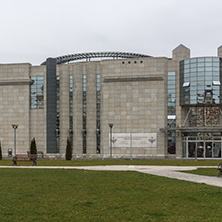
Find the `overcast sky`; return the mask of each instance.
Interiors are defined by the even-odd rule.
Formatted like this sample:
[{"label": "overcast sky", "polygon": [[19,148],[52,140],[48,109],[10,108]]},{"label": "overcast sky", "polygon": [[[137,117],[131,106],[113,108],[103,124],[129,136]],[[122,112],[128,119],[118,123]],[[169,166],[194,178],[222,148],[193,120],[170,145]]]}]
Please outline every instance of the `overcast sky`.
[{"label": "overcast sky", "polygon": [[216,56],[218,47],[222,44],[222,0],[107,0],[0,0],[1,5],[0,22],[0,48],[0,63],[6,63],[29,62],[32,64],[37,65],[44,61],[47,57],[54,57],[62,55],[85,52],[114,51],[132,52],[141,53],[153,56],[164,56],[171,57],[172,50],[181,43],[190,48],[192,57],[201,56]]}]

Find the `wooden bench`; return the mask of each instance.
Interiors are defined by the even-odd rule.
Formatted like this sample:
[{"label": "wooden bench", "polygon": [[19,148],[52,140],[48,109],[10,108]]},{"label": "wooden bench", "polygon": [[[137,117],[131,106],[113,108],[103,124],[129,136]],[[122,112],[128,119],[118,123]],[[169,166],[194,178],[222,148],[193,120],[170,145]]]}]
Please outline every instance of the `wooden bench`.
[{"label": "wooden bench", "polygon": [[37,154],[18,154],[12,158],[13,164],[13,166],[17,166],[17,161],[32,161],[33,163],[32,167],[33,166],[36,166],[37,160]]},{"label": "wooden bench", "polygon": [[218,172],[217,177],[221,176],[222,174],[222,163],[221,161],[218,165],[217,171],[218,170],[219,170],[219,174]]},{"label": "wooden bench", "polygon": [[[44,158],[44,154],[43,151],[37,151],[37,155],[38,159],[43,159]],[[27,154],[30,154],[30,151],[27,151]]]}]

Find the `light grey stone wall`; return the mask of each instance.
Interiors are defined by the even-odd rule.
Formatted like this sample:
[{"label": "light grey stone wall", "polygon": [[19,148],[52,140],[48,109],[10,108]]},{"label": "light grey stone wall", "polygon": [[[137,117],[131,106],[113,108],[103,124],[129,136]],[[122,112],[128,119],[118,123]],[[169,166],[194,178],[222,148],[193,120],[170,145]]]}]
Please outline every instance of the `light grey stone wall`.
[{"label": "light grey stone wall", "polygon": [[[164,133],[160,132],[160,128],[164,128],[166,125],[166,113],[165,78],[167,70],[167,59],[163,58],[150,58],[146,59],[138,59],[118,60],[114,62],[106,61],[102,61],[103,79],[103,109],[104,113],[102,127],[103,149],[104,158],[109,157],[110,152],[109,145],[109,123],[114,123],[113,133],[140,133],[157,133],[157,148],[147,148],[143,147],[139,148],[132,148],[133,158],[144,157],[165,157],[166,143]],[[113,157],[130,157],[130,149],[125,147],[120,148],[113,148]],[[151,79],[146,79],[146,77],[151,77]],[[156,77],[160,78],[155,80]]]},{"label": "light grey stone wall", "polygon": [[[113,133],[157,133],[157,148],[148,148],[142,147],[138,148],[132,147],[132,152],[133,158],[158,157],[169,157],[167,150],[167,132],[160,129],[166,129],[167,125],[167,75],[168,71],[176,71],[176,125],[181,128],[188,112],[188,108],[180,107],[179,100],[179,85],[180,78],[179,61],[190,58],[190,50],[184,46],[180,45],[172,51],[172,60],[164,57],[129,59],[114,59],[97,61],[77,62],[66,64],[57,65],[57,73],[60,77],[60,153],[53,156],[65,157],[66,140],[69,135],[69,117],[70,113],[69,100],[69,76],[73,75],[73,156],[76,158],[108,158],[110,154],[109,141],[109,123],[114,123]],[[44,89],[44,109],[30,109],[30,76],[44,76],[46,81],[46,66],[32,66],[29,64],[10,64],[8,65],[0,65],[0,139],[4,155],[7,153],[7,148],[14,148],[14,132],[11,124],[18,124],[17,137],[17,153],[25,153],[29,148],[31,139],[35,136],[37,143],[37,149],[46,153],[46,83]],[[96,75],[101,74],[101,154],[96,154]],[[86,85],[87,91],[87,152],[83,155],[83,74],[87,75],[87,81]],[[113,158],[130,158],[130,149],[125,147],[113,148]],[[182,143],[180,130],[178,130],[176,140],[176,153],[173,157],[178,158],[182,158]],[[220,46],[218,49],[218,56],[222,57],[222,51]]]},{"label": "light grey stone wall", "polygon": [[174,49],[172,54],[173,56],[173,60],[182,61],[180,60],[189,59],[190,57],[190,49],[189,49],[183,45],[182,44],[180,45],[176,48]]},{"label": "light grey stone wall", "polygon": [[29,147],[29,117],[30,119],[29,110],[29,93],[30,81],[29,76],[30,68],[30,64],[9,64],[7,65],[0,65],[0,127],[0,139],[2,147],[3,155],[7,155],[7,151],[10,147],[14,150],[14,130],[11,125],[14,124],[19,124],[18,128],[16,131],[16,153],[26,153]]},{"label": "light grey stone wall", "polygon": [[218,57],[221,57],[222,59],[222,46],[221,46],[219,47],[218,47],[217,51]]}]

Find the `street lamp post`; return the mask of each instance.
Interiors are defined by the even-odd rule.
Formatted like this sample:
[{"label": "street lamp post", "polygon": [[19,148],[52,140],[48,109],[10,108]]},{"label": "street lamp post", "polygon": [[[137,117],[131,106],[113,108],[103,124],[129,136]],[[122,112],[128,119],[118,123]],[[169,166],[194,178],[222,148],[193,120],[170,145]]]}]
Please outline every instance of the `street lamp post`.
[{"label": "street lamp post", "polygon": [[113,124],[111,123],[108,124],[110,128],[110,158],[112,158],[112,132]]},{"label": "street lamp post", "polygon": [[14,153],[16,157],[16,130],[18,127],[18,125],[14,124],[12,124],[12,126],[14,130]]}]

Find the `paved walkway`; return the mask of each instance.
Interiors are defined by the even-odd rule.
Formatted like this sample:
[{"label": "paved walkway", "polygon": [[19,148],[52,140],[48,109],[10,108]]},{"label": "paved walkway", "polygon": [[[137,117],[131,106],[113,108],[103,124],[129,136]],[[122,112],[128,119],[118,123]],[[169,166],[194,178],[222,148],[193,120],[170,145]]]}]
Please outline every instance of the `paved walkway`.
[{"label": "paved walkway", "polygon": [[[181,166],[183,167],[177,166],[151,166],[123,165],[111,165],[109,166],[37,166],[33,167],[29,166],[0,166],[0,168],[18,168],[22,169],[26,168],[30,169],[82,169],[86,170],[107,171],[134,171],[160,176],[176,179],[193,182],[198,183],[203,183],[209,185],[215,186],[222,187],[222,177],[216,177],[217,173],[218,173],[215,166],[196,166],[192,167],[188,166]],[[215,175],[214,177],[210,176],[203,176],[199,175],[189,174],[189,172],[185,173],[178,171],[184,171],[195,170],[199,168],[215,168]]]}]

